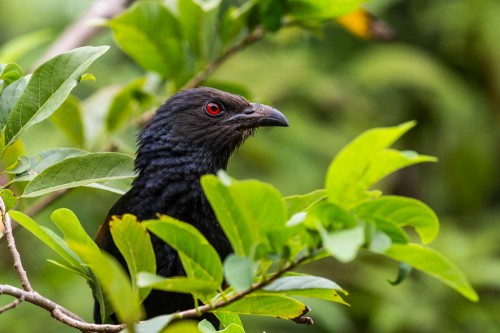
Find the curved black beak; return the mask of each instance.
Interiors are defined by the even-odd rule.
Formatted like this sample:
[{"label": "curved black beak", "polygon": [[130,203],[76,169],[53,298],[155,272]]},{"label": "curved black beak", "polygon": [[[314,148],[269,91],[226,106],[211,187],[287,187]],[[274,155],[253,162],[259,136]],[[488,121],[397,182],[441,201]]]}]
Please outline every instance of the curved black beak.
[{"label": "curved black beak", "polygon": [[289,126],[287,118],[280,112],[274,108],[266,105],[255,103],[250,103],[250,106],[240,113],[231,116],[224,121],[224,123],[236,123],[240,126],[244,128],[254,128],[268,126],[276,126],[287,127]]}]

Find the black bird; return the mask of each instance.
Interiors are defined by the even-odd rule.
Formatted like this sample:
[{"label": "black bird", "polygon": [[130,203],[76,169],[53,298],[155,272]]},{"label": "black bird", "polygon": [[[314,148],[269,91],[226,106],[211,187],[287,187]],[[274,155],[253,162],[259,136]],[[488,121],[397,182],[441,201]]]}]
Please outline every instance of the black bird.
[{"label": "black bird", "polygon": [[[116,247],[109,231],[109,221],[112,216],[120,216],[126,213],[134,214],[139,220],[154,219],[158,213],[168,215],[191,224],[197,228],[216,249],[222,260],[233,250],[221,229],[200,185],[201,175],[216,173],[219,169],[226,169],[230,156],[243,141],[254,133],[256,128],[264,126],[288,126],[288,122],[284,115],[275,109],[266,105],[251,103],[242,97],[211,88],[203,87],[179,92],[167,100],[157,111],[138,136],[139,146],[135,161],[135,167],[138,174],[131,189],[116,202],[109,212],[107,220],[99,230],[96,241],[100,248],[115,256],[126,269],[126,264]],[[147,318],[192,308],[194,304],[191,295],[153,290],[144,303]],[[157,274],[168,277],[185,275],[179,256],[173,249],[155,236],[151,235],[157,266]],[[101,322],[99,306],[95,301],[94,318],[97,323]],[[210,321],[217,323],[212,316]]]}]

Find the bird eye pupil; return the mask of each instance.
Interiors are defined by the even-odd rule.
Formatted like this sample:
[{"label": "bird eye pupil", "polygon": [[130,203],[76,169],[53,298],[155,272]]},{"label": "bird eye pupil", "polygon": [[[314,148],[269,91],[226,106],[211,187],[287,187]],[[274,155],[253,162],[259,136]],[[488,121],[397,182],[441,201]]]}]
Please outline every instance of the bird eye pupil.
[{"label": "bird eye pupil", "polygon": [[207,112],[211,115],[216,115],[220,113],[221,111],[221,107],[216,103],[210,102],[212,103],[208,103],[206,107]]}]

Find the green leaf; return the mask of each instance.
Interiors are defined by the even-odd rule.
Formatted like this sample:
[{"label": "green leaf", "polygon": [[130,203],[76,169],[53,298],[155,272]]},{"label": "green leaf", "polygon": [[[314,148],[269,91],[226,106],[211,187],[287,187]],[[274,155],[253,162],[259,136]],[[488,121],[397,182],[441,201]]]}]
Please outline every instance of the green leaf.
[{"label": "green leaf", "polygon": [[325,249],[335,258],[344,263],[354,260],[357,255],[359,248],[365,243],[365,234],[363,225],[359,225],[353,228],[340,230],[332,232],[329,232],[321,228],[319,230]]},{"label": "green leaf", "polygon": [[225,333],[245,333],[245,331],[242,325],[237,325],[239,324],[232,323],[223,329],[216,332]]},{"label": "green leaf", "polygon": [[426,248],[417,244],[394,244],[384,253],[389,257],[406,263],[430,275],[443,282],[457,291],[470,300],[475,302],[479,299],[477,294],[474,290],[461,270],[454,264],[437,251],[429,248]]},{"label": "green leaf", "polygon": [[95,188],[108,191],[114,193],[122,195],[126,193],[132,186],[133,179],[131,178],[126,178],[122,179],[118,179],[110,180],[102,182],[85,185],[87,187]]},{"label": "green leaf", "polygon": [[139,110],[140,106],[140,97],[146,94],[142,90],[147,78],[142,77],[129,83],[122,88],[118,92],[113,98],[106,117],[106,127],[107,131],[112,132],[118,129],[130,120],[131,116]]},{"label": "green leaf", "polygon": [[392,244],[392,239],[386,233],[379,231],[375,231],[375,232],[371,237],[369,241],[368,248],[370,251],[378,253],[384,253]]},{"label": "green leaf", "polygon": [[242,322],[240,318],[237,314],[226,313],[222,313],[215,311],[214,313],[216,316],[220,321],[222,326],[226,327],[232,324],[235,324],[239,326],[243,326]]},{"label": "green leaf", "polygon": [[31,157],[30,158],[30,166],[28,170],[17,175],[12,182],[25,181],[29,181],[33,179],[37,175],[49,167],[67,158],[87,154],[87,152],[82,150],[70,148],[56,148],[43,151]]},{"label": "green leaf", "polygon": [[38,225],[35,221],[28,216],[18,211],[11,211],[10,216],[17,222],[45,244],[57,253],[70,264],[70,266],[81,272],[84,272],[80,264],[81,260],[67,245],[61,238],[54,233],[47,229]]},{"label": "green leaf", "polygon": [[1,189],[0,192],[0,196],[2,199],[4,203],[5,208],[5,212],[7,212],[13,208],[14,208],[17,202],[17,199],[13,192],[8,189]]},{"label": "green leaf", "polygon": [[84,72],[94,61],[108,50],[109,46],[103,46],[99,47],[83,47],[59,55],[49,60],[36,69],[26,87],[11,111],[8,117],[5,129],[5,141],[7,146],[13,143],[21,133],[31,126],[42,121],[47,118],[62,104],[69,94],[78,83],[80,77]]},{"label": "green leaf", "polygon": [[99,182],[116,179],[131,178],[135,177],[133,170],[133,159],[131,156],[119,153],[109,152],[104,153],[91,153],[79,156],[67,158],[47,168],[39,174],[34,177],[26,186],[22,197],[33,197],[43,195],[55,191],[67,188],[71,188],[90,184],[95,182]]},{"label": "green leaf", "polygon": [[321,189],[322,190],[317,190],[307,194],[303,195],[299,195],[289,196],[284,198],[286,204],[288,208],[288,216],[291,217],[297,213],[306,211],[316,204],[324,200],[327,196],[325,190]]},{"label": "green leaf", "polygon": [[294,299],[288,297],[277,295],[255,295],[251,294],[235,302],[218,309],[217,312],[256,315],[278,317],[284,319],[294,319],[300,317],[308,312],[308,308],[300,302]]},{"label": "green leaf", "polygon": [[0,97],[0,129],[3,129],[12,110],[14,106],[17,102],[24,91],[30,79],[31,75],[22,78],[14,82],[4,89]]},{"label": "green leaf", "polygon": [[[227,236],[236,254],[244,257],[250,255],[254,246],[263,242],[268,243],[268,234],[284,229],[286,218],[286,208],[280,193],[271,185],[252,180],[246,181],[232,181],[224,174],[219,173],[219,178],[213,175],[206,175],[202,177],[201,184],[222,228]],[[223,184],[229,181],[228,185]]]},{"label": "green leaf", "polygon": [[15,162],[4,170],[4,172],[12,174],[18,174],[22,173],[26,171],[30,168],[31,164],[31,160],[28,157],[24,156],[19,156]]},{"label": "green leaf", "polygon": [[246,257],[242,257],[234,254],[230,254],[224,261],[224,271],[225,279],[230,285],[234,287],[236,291],[240,291],[248,289],[252,285],[253,279],[252,259]]},{"label": "green leaf", "polygon": [[435,239],[439,231],[439,221],[432,209],[420,201],[415,199],[397,196],[383,196],[383,197],[363,202],[352,209],[361,219],[374,221],[376,225],[386,223],[397,225],[399,227],[413,227],[419,235],[424,245]]},{"label": "green leaf", "polygon": [[321,202],[309,211],[306,218],[305,224],[308,228],[317,229],[322,225],[327,231],[331,231],[355,227],[358,223],[354,215],[348,211],[334,204],[327,202]]},{"label": "green leaf", "polygon": [[13,38],[4,43],[0,49],[0,62],[12,62],[17,60],[51,39],[53,35],[52,31],[48,29],[44,29],[19,36],[20,37]]},{"label": "green leaf", "polygon": [[179,221],[171,217],[165,216],[161,216],[160,220],[155,220],[142,222],[148,230],[152,232],[176,250],[179,254],[186,273],[187,277],[191,278],[204,280],[212,285],[212,290],[220,288],[223,276],[222,269],[222,264],[219,256],[213,247],[195,227],[187,223]]},{"label": "green leaf", "polygon": [[322,20],[333,19],[349,13],[357,9],[360,3],[365,1],[363,0],[289,0],[288,9],[293,18],[301,20]]},{"label": "green leaf", "polygon": [[81,113],[80,101],[76,98],[70,95],[52,115],[50,119],[66,136],[66,137],[70,139],[72,143],[79,147],[83,147],[85,142],[83,125]]},{"label": "green leaf", "polygon": [[349,208],[362,200],[371,197],[367,190],[382,178],[392,172],[400,168],[417,163],[432,161],[436,160],[433,157],[425,156],[414,153],[402,152],[386,149],[407,131],[416,124],[413,122],[408,122],[398,126],[385,128],[378,128],[369,130],[360,135],[349,144],[343,148],[330,165],[326,177],[326,188],[329,200],[344,207]]},{"label": "green leaf", "polygon": [[[0,87],[3,88],[7,87],[9,85],[19,79],[23,76],[23,72],[22,70],[17,64],[13,63],[10,63],[6,64],[0,64]],[[0,91],[2,90],[1,88]]]},{"label": "green leaf", "polygon": [[217,331],[216,329],[208,320],[204,319],[202,321],[198,323],[198,328],[201,333],[214,333]]},{"label": "green leaf", "polygon": [[246,31],[248,17],[256,3],[257,2],[245,2],[242,6],[238,7],[229,7],[222,15],[220,21],[219,36],[223,44],[226,48],[233,44],[237,40],[242,37],[243,32]]},{"label": "green leaf", "polygon": [[191,294],[206,294],[214,291],[214,284],[212,281],[201,279],[186,277],[179,277],[167,278],[154,274],[144,272],[140,272],[137,281],[139,287],[167,291]]},{"label": "green leaf", "polygon": [[205,63],[209,60],[217,47],[216,32],[216,27],[221,0],[211,0],[202,2],[193,0],[178,1],[179,17],[179,21],[184,38],[188,41],[190,47],[197,56]]},{"label": "green leaf", "polygon": [[115,39],[120,48],[145,69],[159,73],[163,78],[180,76],[181,72],[179,69],[183,68],[184,57],[184,53],[181,40],[181,36],[177,20],[173,14],[161,2],[155,1],[141,1],[135,3],[126,11],[122,14],[112,19],[108,23],[112,30]]},{"label": "green leaf", "polygon": [[156,273],[156,266],[155,255],[149,234],[145,226],[138,222],[136,217],[130,214],[126,214],[119,218],[114,215],[109,223],[110,231],[114,242],[127,263],[128,271],[131,277],[132,287],[134,291],[139,293],[140,300],[144,300],[151,291],[147,288],[142,288],[139,292],[137,282],[137,276],[139,272],[143,272]]},{"label": "green leaf", "polygon": [[[79,244],[83,246],[89,253],[96,255],[96,256],[100,254],[100,250],[94,241],[89,236],[83,228],[80,222],[75,214],[71,210],[64,208],[60,208],[62,209],[58,209],[51,214],[51,219],[63,234],[67,243],[71,242],[70,241],[74,244]],[[75,249],[71,249],[76,252]]]},{"label": "green leaf", "polygon": [[115,258],[108,254],[103,252],[101,253],[98,248],[96,253],[94,248],[72,238],[68,240],[69,246],[76,252],[91,269],[96,276],[105,293],[108,297],[111,304],[115,310],[118,318],[122,322],[128,324],[132,324],[143,318],[143,310],[141,306],[137,295],[133,290],[129,280],[128,275],[120,264]]},{"label": "green leaf", "polygon": [[58,267],[66,270],[70,272],[78,275],[86,279],[88,278],[88,275],[66,264],[59,262],[55,260],[47,259],[48,262],[53,264]]},{"label": "green leaf", "polygon": [[338,293],[338,291],[347,294],[339,285],[332,281],[321,277],[305,275],[300,275],[296,276],[289,276],[281,277],[262,289],[266,292],[278,293],[278,294],[286,296],[298,296],[314,298],[331,301],[343,304],[347,304]]},{"label": "green leaf", "polygon": [[134,330],[132,331],[125,329],[119,332],[122,333],[147,333],[160,332],[164,333],[164,328],[175,318],[171,315],[161,315],[145,321],[141,321],[140,323],[134,325]]}]

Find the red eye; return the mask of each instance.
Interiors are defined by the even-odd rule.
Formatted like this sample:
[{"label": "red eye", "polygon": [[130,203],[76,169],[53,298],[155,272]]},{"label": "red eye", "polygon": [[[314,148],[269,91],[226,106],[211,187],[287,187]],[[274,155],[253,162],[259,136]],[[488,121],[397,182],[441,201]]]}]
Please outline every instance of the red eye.
[{"label": "red eye", "polygon": [[219,104],[211,102],[206,105],[206,111],[211,115],[217,115],[221,113],[221,108]]}]

